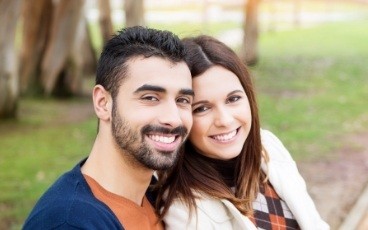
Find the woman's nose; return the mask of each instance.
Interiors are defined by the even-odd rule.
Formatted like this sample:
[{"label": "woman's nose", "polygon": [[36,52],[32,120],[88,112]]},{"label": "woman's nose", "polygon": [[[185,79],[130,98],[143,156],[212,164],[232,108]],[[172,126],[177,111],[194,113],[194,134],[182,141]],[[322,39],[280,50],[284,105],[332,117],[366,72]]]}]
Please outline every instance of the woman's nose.
[{"label": "woman's nose", "polygon": [[215,121],[214,124],[219,127],[224,126],[229,126],[232,122],[234,119],[232,115],[231,111],[225,108],[220,108],[216,109]]}]

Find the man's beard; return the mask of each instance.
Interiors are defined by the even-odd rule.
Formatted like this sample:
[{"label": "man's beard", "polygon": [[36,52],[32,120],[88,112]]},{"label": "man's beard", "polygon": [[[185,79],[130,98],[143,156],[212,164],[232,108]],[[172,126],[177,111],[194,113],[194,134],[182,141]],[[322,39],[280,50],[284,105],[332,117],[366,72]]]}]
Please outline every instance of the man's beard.
[{"label": "man's beard", "polygon": [[189,131],[184,126],[180,126],[173,129],[169,129],[164,127],[159,126],[147,125],[141,128],[140,133],[133,131],[127,122],[117,114],[117,110],[115,105],[113,105],[112,112],[112,134],[117,144],[122,151],[128,154],[130,158],[139,163],[150,169],[157,170],[165,170],[173,166],[177,161],[181,147],[173,151],[169,152],[163,151],[159,151],[152,148],[149,145],[145,140],[146,134],[150,132],[154,132],[166,134],[173,134],[177,135],[182,138],[183,143]]}]

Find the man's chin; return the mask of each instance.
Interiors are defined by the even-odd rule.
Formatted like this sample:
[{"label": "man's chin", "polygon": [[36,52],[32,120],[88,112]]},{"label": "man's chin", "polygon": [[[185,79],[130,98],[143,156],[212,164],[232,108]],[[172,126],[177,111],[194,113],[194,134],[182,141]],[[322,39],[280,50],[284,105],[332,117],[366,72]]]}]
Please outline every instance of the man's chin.
[{"label": "man's chin", "polygon": [[[151,169],[156,170],[166,170],[172,168],[176,163],[178,158],[177,153],[178,152],[163,152],[161,151],[158,153],[161,157],[161,159],[157,159],[157,161],[156,162],[149,165]],[[162,159],[162,156],[165,156],[164,159]]]}]

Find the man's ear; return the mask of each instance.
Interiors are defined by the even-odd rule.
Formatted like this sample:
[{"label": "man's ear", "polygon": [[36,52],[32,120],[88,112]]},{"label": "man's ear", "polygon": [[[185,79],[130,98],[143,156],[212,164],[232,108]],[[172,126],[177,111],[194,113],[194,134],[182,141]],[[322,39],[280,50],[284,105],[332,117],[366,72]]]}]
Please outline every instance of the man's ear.
[{"label": "man's ear", "polygon": [[104,89],[104,87],[100,85],[96,85],[93,90],[93,103],[95,112],[97,116],[100,120],[109,121],[111,116],[112,100],[110,93]]}]

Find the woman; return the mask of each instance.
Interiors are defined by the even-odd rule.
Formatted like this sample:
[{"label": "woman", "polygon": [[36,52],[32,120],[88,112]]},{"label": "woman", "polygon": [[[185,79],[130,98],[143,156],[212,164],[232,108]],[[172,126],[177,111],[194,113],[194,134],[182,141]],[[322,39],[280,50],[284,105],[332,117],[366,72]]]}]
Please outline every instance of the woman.
[{"label": "woman", "polygon": [[188,38],[183,40],[188,51],[187,61],[193,77],[193,88],[196,93],[192,107],[193,115],[193,125],[189,139],[185,146],[184,153],[179,160],[177,166],[161,177],[161,191],[158,197],[158,204],[167,229],[314,229],[329,229],[328,225],[323,221],[317,211],[313,202],[307,192],[305,183],[300,175],[292,158],[281,142],[271,132],[260,129],[257,105],[249,72],[245,66],[233,51],[221,42],[209,36],[201,36],[194,38]]}]

